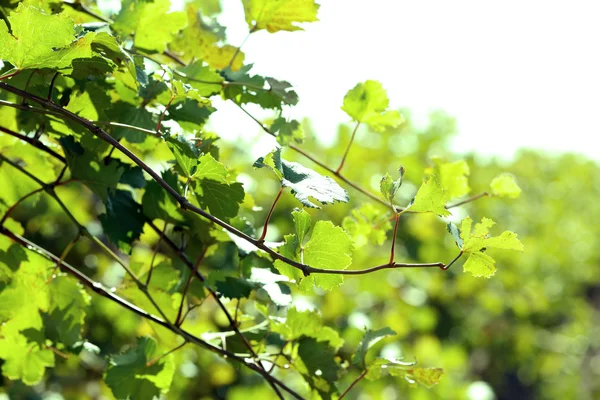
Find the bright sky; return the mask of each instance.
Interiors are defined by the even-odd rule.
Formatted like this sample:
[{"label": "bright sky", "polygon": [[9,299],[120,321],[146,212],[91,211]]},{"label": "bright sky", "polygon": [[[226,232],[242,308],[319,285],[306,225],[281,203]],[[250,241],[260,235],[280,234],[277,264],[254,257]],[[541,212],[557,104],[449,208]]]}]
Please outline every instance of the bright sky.
[{"label": "bright sky", "polygon": [[[459,134],[454,144],[456,150],[474,150],[480,153],[510,156],[518,147],[535,147],[554,151],[571,150],[600,160],[600,127],[600,54],[598,46],[600,35],[600,2],[595,0],[539,1],[424,0],[420,1],[391,0],[323,0],[319,13],[320,22],[305,25],[305,32],[270,34],[264,31],[252,35],[243,48],[247,62],[255,62],[254,72],[290,81],[299,93],[300,103],[287,115],[294,118],[310,117],[317,132],[327,140],[333,136],[338,123],[349,120],[340,109],[345,92],[359,82],[368,79],[380,80],[388,91],[391,107],[408,107],[422,120],[429,110],[443,109],[458,119]],[[229,42],[236,45],[242,42],[247,33],[241,0],[223,0],[224,12],[220,20],[228,29]],[[211,124],[216,131],[237,134],[256,131],[256,125],[233,107],[230,112],[216,113]]]}]

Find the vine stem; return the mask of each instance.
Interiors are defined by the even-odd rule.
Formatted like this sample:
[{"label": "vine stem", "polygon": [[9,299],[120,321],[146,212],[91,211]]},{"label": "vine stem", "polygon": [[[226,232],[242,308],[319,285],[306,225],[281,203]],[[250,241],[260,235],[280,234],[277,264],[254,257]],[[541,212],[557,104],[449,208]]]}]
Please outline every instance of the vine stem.
[{"label": "vine stem", "polygon": [[359,381],[365,377],[368,371],[368,370],[365,369],[350,385],[340,396],[338,400],[342,400],[346,395]]},{"label": "vine stem", "polygon": [[159,234],[159,239],[155,247],[151,261],[150,266],[146,280],[145,285],[145,286],[149,286],[151,279],[152,276],[155,259],[158,252],[159,246],[162,240],[163,236],[166,236],[166,232],[168,224],[168,222],[165,222],[163,229],[160,235]]},{"label": "vine stem", "polygon": [[450,268],[455,262],[459,260],[464,253],[465,252],[461,250],[459,254],[448,264],[441,269],[446,270]]},{"label": "vine stem", "polygon": [[3,80],[8,79],[19,74],[22,71],[20,70],[15,70],[17,71],[1,76],[0,75],[0,80]]},{"label": "vine stem", "polygon": [[395,223],[393,231],[392,242],[390,254],[390,259],[389,264],[392,265],[394,264],[395,252],[395,246],[397,231],[399,223],[401,213],[395,213]]},{"label": "vine stem", "polygon": [[0,131],[14,137],[24,141],[41,150],[49,154],[64,163],[66,163],[66,159],[62,156],[46,146],[42,142],[37,139],[31,138],[22,134],[21,134],[0,126]]},{"label": "vine stem", "polygon": [[95,293],[110,300],[147,320],[155,323],[165,328],[170,330],[184,339],[212,352],[236,361],[241,363],[246,367],[258,373],[262,376],[272,385],[276,385],[284,390],[298,400],[304,400],[301,396],[282,382],[254,363],[249,363],[243,358],[238,356],[234,353],[224,350],[205,341],[182,329],[174,326],[167,321],[159,318],[149,313],[143,309],[123,299],[104,287],[101,283],[94,281],[69,264],[60,260],[60,258],[38,245],[14,233],[3,226],[0,226],[0,234],[8,237],[25,248],[36,252],[55,263],[59,263],[62,271],[70,275]]},{"label": "vine stem", "polygon": [[282,186],[279,191],[270,209],[265,221],[262,233],[258,241],[263,243],[267,234],[268,226],[269,222],[275,207],[282,194],[284,190],[284,187]]},{"label": "vine stem", "polygon": [[189,343],[186,339],[182,344],[181,344],[161,355],[153,359],[146,362],[146,367],[149,367],[155,364],[161,359],[178,350],[185,346],[185,345]]},{"label": "vine stem", "polygon": [[172,103],[175,98],[176,97],[172,94],[170,99],[168,103],[165,108],[161,114],[157,124],[156,131],[157,134],[161,133],[160,132],[162,122],[167,111],[172,104]]},{"label": "vine stem", "polygon": [[352,145],[357,131],[359,126],[360,126],[361,122],[358,121],[352,133],[351,138],[346,148],[343,156],[339,166],[336,170],[334,174],[339,175],[341,170],[343,167],[348,154],[350,149]]},{"label": "vine stem", "polygon": [[209,245],[208,247],[208,243],[204,248],[195,265],[193,271],[190,271],[190,274],[186,282],[182,296],[181,302],[178,311],[177,316],[175,320],[175,325],[180,326],[185,321],[180,317],[182,317],[183,307],[191,282],[201,263],[204,259],[207,252]]}]

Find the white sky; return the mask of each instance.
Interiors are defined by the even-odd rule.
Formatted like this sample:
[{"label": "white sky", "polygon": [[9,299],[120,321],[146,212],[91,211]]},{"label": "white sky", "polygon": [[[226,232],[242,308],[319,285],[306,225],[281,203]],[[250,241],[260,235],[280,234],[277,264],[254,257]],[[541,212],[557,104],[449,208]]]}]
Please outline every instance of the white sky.
[{"label": "white sky", "polygon": [[[326,141],[333,136],[338,124],[349,119],[340,109],[344,94],[357,83],[369,79],[380,80],[388,91],[391,107],[409,107],[420,120],[432,109],[443,109],[458,119],[459,134],[454,144],[456,150],[510,156],[518,147],[536,147],[554,151],[571,150],[599,159],[600,61],[599,43],[600,35],[600,1],[560,1],[506,0],[499,2],[468,0],[391,1],[323,0],[319,13],[320,22],[305,25],[305,32],[254,33],[244,47],[246,61],[255,63],[254,72],[290,81],[299,93],[300,103],[287,115],[295,118],[310,117],[317,131]],[[220,20],[228,29],[228,41],[235,45],[241,43],[247,33],[241,0],[223,0],[224,12]],[[239,111],[232,107],[230,112],[216,113],[211,124],[215,131],[239,134],[256,131],[256,126]]]}]

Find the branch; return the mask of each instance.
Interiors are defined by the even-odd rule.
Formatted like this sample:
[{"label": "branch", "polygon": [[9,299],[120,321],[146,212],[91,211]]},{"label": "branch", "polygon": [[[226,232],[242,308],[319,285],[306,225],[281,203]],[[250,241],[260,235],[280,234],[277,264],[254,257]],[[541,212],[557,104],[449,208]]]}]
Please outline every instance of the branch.
[{"label": "branch", "polygon": [[42,142],[38,140],[13,131],[6,128],[0,126],[0,131],[7,134],[24,141],[41,150],[49,154],[55,158],[66,164],[66,159],[62,156],[46,146]]},{"label": "branch", "polygon": [[350,385],[341,395],[338,400],[342,400],[346,395],[361,379],[365,377],[368,371],[368,370],[365,369]]},{"label": "branch", "polygon": [[272,376],[255,364],[249,363],[243,358],[226,350],[221,349],[203,340],[180,328],[174,326],[168,322],[153,315],[116,295],[104,287],[101,283],[94,281],[55,255],[34,243],[14,233],[0,225],[0,234],[5,235],[17,243],[29,250],[35,251],[59,266],[61,270],[75,278],[82,284],[93,291],[93,292],[118,304],[122,307],[181,336],[186,341],[191,342],[216,354],[239,362],[248,368],[260,374],[269,382],[277,385],[297,399],[304,400],[301,396],[275,377]]},{"label": "branch", "polygon": [[449,209],[456,207],[472,202],[479,199],[483,197],[489,197],[493,196],[490,193],[486,192],[482,192],[482,193],[472,196],[466,199],[456,203],[449,205],[448,205],[444,208]]}]

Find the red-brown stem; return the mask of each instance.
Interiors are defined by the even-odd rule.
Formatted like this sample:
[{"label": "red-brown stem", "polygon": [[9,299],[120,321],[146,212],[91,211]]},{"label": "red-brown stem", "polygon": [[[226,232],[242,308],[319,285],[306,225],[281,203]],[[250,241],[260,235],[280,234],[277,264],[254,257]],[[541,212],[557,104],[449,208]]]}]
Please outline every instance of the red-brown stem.
[{"label": "red-brown stem", "polygon": [[5,75],[0,77],[0,80],[8,79],[8,78],[18,75],[21,71],[22,70],[18,70],[10,74]]},{"label": "red-brown stem", "polygon": [[147,287],[150,283],[152,275],[154,263],[158,250],[158,249],[163,237],[165,236],[168,224],[169,223],[165,222],[162,232],[159,236],[159,239],[157,243],[152,257],[150,266],[145,284]]},{"label": "red-brown stem", "polygon": [[368,370],[365,369],[350,385],[341,395],[338,400],[339,400],[343,399],[346,395],[361,379],[365,377],[368,371]]},{"label": "red-brown stem", "polygon": [[162,122],[167,111],[171,105],[175,97],[175,96],[172,95],[171,98],[163,111],[160,116],[157,126],[156,131],[157,133],[160,132]]},{"label": "red-brown stem", "polygon": [[395,223],[393,233],[392,244],[390,254],[390,259],[389,264],[392,265],[394,264],[395,252],[395,248],[396,236],[399,223],[400,215],[400,213],[395,213]]},{"label": "red-brown stem", "polygon": [[193,271],[190,271],[190,274],[188,278],[183,292],[181,301],[175,322],[175,326],[179,326],[184,322],[181,318],[183,310],[183,306],[192,280],[194,275],[198,269],[206,254],[209,246],[206,244],[203,250],[194,267]]},{"label": "red-brown stem", "polygon": [[350,141],[348,144],[343,156],[340,164],[336,171],[335,170],[336,175],[338,175],[343,167],[347,156],[349,152],[350,148],[353,143],[358,127],[360,126],[360,122],[357,122],[357,123],[352,133]]},{"label": "red-brown stem", "polygon": [[268,227],[269,222],[275,207],[284,190],[284,187],[282,186],[275,199],[271,207],[266,219],[261,236],[258,240],[260,242],[264,242],[267,233]]},{"label": "red-brown stem", "polygon": [[442,267],[439,267],[443,270],[448,270],[461,256],[465,253],[461,250],[459,254],[448,264]]}]

